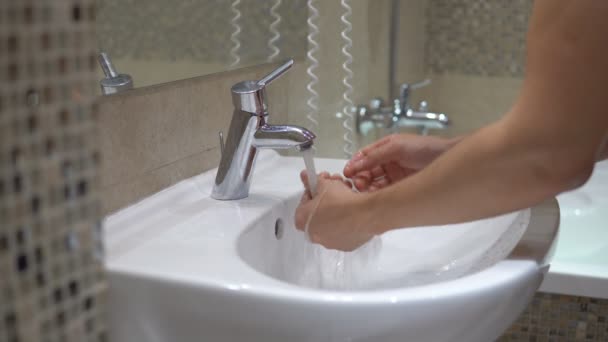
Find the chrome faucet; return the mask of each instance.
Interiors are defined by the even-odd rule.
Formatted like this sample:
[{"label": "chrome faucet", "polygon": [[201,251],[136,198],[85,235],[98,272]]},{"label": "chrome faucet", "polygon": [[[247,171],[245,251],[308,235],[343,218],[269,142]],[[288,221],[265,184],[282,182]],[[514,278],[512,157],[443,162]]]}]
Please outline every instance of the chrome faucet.
[{"label": "chrome faucet", "polygon": [[394,100],[392,106],[384,106],[384,101],[380,98],[373,98],[368,106],[361,105],[356,108],[356,127],[358,133],[363,133],[362,126],[367,122],[371,122],[377,127],[391,128],[408,127],[413,127],[418,128],[420,134],[424,135],[428,134],[429,129],[445,129],[450,124],[450,120],[446,114],[433,112],[429,111],[428,104],[425,100],[419,103],[418,109],[414,109],[410,103],[411,91],[429,85],[431,81],[428,79],[421,82],[411,84],[405,83],[400,86],[400,91],[399,98]]},{"label": "chrome faucet", "polygon": [[221,138],[222,155],[211,197],[218,200],[236,200],[248,197],[256,156],[259,148],[279,149],[296,148],[300,150],[311,148],[316,135],[302,127],[282,125],[268,125],[268,115],[266,100],[266,86],[291,68],[294,60],[290,60],[285,63],[260,80],[256,81],[243,81],[232,86],[231,90],[234,109],[226,142]]}]

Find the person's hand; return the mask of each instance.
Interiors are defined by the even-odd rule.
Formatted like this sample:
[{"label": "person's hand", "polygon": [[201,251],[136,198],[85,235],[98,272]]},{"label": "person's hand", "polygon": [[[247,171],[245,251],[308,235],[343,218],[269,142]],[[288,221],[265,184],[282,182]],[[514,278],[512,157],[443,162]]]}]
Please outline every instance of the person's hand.
[{"label": "person's hand", "polygon": [[454,145],[455,141],[436,137],[405,134],[394,134],[383,138],[357,152],[344,168],[344,176],[353,180],[355,187],[360,191],[373,191],[383,188],[415,173],[423,168],[448,149]]},{"label": "person's hand", "polygon": [[362,218],[368,211],[359,209],[363,194],[356,194],[351,188],[350,183],[344,181],[341,175],[330,176],[327,172],[319,174],[315,198],[311,198],[309,188],[307,175],[303,170],[301,177],[306,189],[295,214],[295,224],[297,229],[307,232],[312,242],[320,244],[329,249],[335,249],[345,251],[352,251],[371,239],[375,235],[367,231],[369,227]]}]

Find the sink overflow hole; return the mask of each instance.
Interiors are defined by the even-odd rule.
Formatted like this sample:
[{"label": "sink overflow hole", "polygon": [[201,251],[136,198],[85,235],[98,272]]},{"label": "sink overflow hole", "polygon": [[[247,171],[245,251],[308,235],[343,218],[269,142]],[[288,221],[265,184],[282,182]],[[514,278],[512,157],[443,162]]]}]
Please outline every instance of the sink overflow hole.
[{"label": "sink overflow hole", "polygon": [[275,236],[277,239],[281,239],[283,235],[284,229],[283,221],[280,218],[276,220],[275,224],[275,228],[274,230]]}]

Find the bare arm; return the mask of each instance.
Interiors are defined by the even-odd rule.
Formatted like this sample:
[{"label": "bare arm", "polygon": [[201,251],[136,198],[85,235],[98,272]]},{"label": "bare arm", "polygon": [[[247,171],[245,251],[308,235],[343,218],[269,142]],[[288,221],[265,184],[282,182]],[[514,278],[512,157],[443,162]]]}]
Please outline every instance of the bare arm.
[{"label": "bare arm", "polygon": [[296,226],[300,229],[307,228],[312,241],[320,243],[329,248],[352,250],[379,233],[403,227],[447,224],[483,218],[532,206],[559,193],[579,186],[587,180],[592,171],[595,161],[605,155],[604,142],[608,128],[608,98],[605,87],[608,67],[608,1],[588,0],[536,0],[528,37],[527,72],[522,90],[516,102],[503,119],[464,138],[419,171],[375,192],[356,195],[340,182],[321,176],[317,188],[319,195],[314,198],[304,196],[296,212]]},{"label": "bare arm", "polygon": [[537,0],[528,36],[527,74],[520,96],[510,111],[502,120],[479,131],[463,140],[418,173],[378,192],[358,198],[359,205],[368,209],[369,221],[374,223],[379,233],[398,227],[455,223],[499,214],[531,206],[559,193],[582,185],[590,175],[595,161],[601,154],[602,144],[608,130],[608,98],[605,85],[608,69],[608,2],[592,0]]},{"label": "bare arm", "polygon": [[606,144],[606,142],[608,139],[605,139],[603,147],[600,151],[601,151],[598,156],[597,160],[600,161],[608,159],[608,144]]}]

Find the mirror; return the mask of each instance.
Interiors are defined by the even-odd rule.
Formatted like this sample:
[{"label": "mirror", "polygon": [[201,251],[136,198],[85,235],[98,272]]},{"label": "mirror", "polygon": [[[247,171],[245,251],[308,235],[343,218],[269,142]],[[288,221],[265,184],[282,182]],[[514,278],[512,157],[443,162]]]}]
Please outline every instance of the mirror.
[{"label": "mirror", "polygon": [[[509,108],[516,96],[523,79],[526,29],[532,6],[531,0],[504,3],[499,0],[387,0],[349,1],[352,11],[349,17],[352,27],[351,64],[342,52],[345,42],[342,32],[346,29],[341,17],[347,13],[339,0],[313,0],[320,14],[318,19],[316,84],[306,70],[313,66],[306,56],[308,47],[308,0],[209,0],[169,2],[158,0],[96,0],[98,5],[97,31],[100,49],[108,53],[118,71],[132,75],[136,87],[168,82],[272,61],[278,62],[292,56],[296,61],[289,86],[289,94],[296,94],[289,103],[289,123],[303,126],[317,132],[325,147],[324,156],[344,156],[344,125],[349,124],[353,129],[352,135],[357,140],[355,149],[392,132],[404,132],[452,136],[466,134],[500,118]],[[348,92],[354,108],[360,109],[366,105],[366,112],[357,111],[359,122],[343,115]],[[345,63],[353,72],[350,91],[344,86]],[[308,87],[313,82],[319,95],[314,99]],[[411,86],[406,98],[401,90],[404,84]],[[419,119],[438,118],[424,126]],[[410,118],[403,115],[408,109],[415,111]],[[445,117],[449,118],[449,125],[442,124]],[[273,26],[279,34],[274,40]],[[312,109],[308,103],[315,103],[318,108]],[[318,118],[309,119],[311,112]],[[240,47],[233,41],[237,37]]]},{"label": "mirror", "polygon": [[[263,63],[283,60],[288,57],[299,59],[306,55],[306,0],[210,0],[188,1],[140,0],[97,0],[97,19],[96,26],[99,48],[110,57],[116,70],[132,76],[136,88],[209,74]],[[100,79],[103,74],[100,67]]]}]

